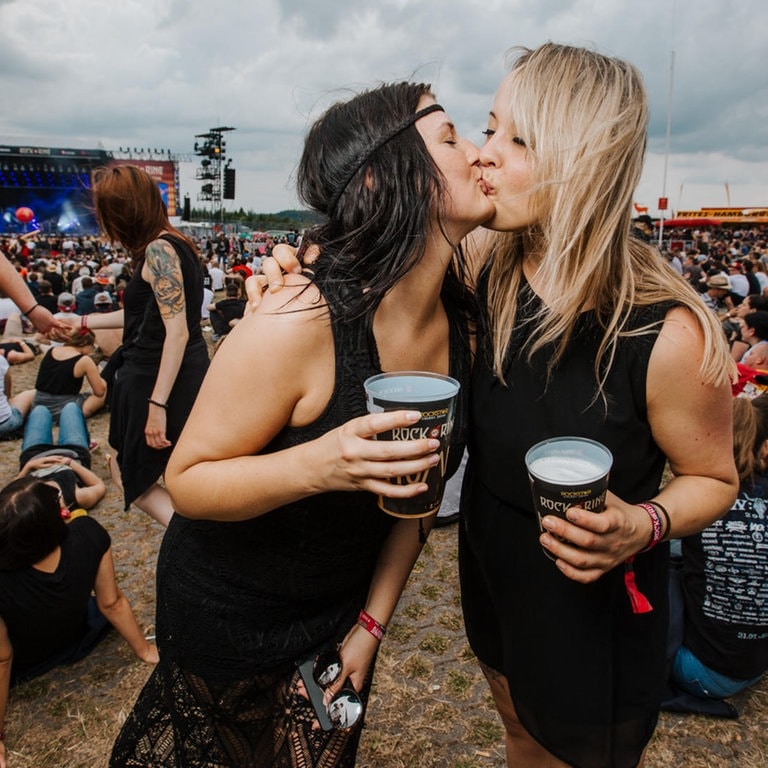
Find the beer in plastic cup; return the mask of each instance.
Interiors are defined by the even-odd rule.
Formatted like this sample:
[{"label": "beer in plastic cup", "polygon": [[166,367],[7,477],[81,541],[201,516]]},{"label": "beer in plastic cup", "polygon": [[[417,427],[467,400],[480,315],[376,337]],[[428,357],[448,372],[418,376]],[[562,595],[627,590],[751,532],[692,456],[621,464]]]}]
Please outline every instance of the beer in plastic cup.
[{"label": "beer in plastic cup", "polygon": [[414,424],[378,434],[377,440],[409,440],[425,438],[438,439],[440,443],[438,464],[416,475],[393,478],[389,482],[402,485],[423,482],[428,485],[428,490],[414,498],[396,499],[379,495],[378,503],[380,508],[389,514],[399,517],[418,518],[437,512],[442,500],[456,399],[460,386],[459,382],[450,377],[429,372],[408,371],[380,374],[369,378],[364,383],[369,413],[399,410],[419,410],[422,415],[420,420]]},{"label": "beer in plastic cup", "polygon": [[[565,519],[565,511],[572,506],[577,506],[593,512],[599,512],[604,508],[610,470],[613,460],[611,452],[599,442],[585,438],[570,436],[565,436],[545,440],[536,444],[526,452],[525,461],[531,486],[534,506],[542,533],[544,529],[541,523],[543,516],[552,515]],[[545,554],[554,559],[553,555],[545,549]]]}]

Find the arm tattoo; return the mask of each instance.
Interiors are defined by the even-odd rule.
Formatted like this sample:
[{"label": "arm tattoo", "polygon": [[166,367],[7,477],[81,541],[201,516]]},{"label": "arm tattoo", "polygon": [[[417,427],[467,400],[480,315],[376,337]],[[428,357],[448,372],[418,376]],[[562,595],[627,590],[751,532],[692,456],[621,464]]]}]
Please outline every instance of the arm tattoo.
[{"label": "arm tattoo", "polygon": [[153,241],[146,249],[146,262],[151,275],[151,283],[162,319],[168,319],[185,312],[185,298],[183,280],[179,258],[172,246],[164,241]]}]

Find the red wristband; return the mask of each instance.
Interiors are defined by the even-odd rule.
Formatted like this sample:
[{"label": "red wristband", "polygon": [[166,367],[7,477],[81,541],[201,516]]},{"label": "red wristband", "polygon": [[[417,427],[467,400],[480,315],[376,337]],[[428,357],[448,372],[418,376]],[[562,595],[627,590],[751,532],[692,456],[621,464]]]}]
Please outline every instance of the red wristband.
[{"label": "red wristband", "polygon": [[650,518],[652,526],[652,531],[651,536],[647,545],[644,549],[640,550],[640,554],[646,552],[658,544],[662,539],[664,533],[662,520],[661,516],[655,506],[649,502],[636,504],[646,511]]},{"label": "red wristband", "polygon": [[363,609],[361,609],[358,619],[358,624],[380,641],[382,640],[387,628],[378,622]]},{"label": "red wristband", "polygon": [[81,318],[81,330],[87,330],[88,328],[88,315],[83,315]]}]

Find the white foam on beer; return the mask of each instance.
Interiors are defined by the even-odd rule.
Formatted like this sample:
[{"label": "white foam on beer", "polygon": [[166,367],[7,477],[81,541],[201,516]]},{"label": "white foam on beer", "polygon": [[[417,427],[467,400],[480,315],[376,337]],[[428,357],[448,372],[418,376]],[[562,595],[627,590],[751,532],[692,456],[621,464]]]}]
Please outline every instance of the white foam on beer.
[{"label": "white foam on beer", "polygon": [[529,466],[529,471],[535,476],[543,480],[555,483],[585,483],[603,476],[607,469],[599,463],[580,457],[552,456],[545,456],[533,460]]}]

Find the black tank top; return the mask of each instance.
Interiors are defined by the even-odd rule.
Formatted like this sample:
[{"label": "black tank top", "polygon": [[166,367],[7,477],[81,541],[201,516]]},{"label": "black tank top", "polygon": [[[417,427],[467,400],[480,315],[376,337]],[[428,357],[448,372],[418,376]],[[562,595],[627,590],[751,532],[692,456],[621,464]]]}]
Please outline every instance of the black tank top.
[{"label": "black tank top", "polygon": [[[366,492],[336,492],[313,496],[242,522],[194,521],[175,515],[164,539],[158,563],[158,640],[164,654],[172,656],[182,667],[212,679],[234,679],[293,661],[324,642],[341,639],[354,623],[366,597],[379,551],[395,520],[378,509],[376,496]],[[314,424],[299,428],[285,427],[263,452],[274,452],[317,438],[352,418],[367,414],[363,382],[370,376],[381,372],[374,340],[362,320],[338,322],[343,290],[317,274],[315,279],[327,301],[331,313],[335,352],[335,388],[327,407]],[[461,339],[466,339],[466,323],[450,312],[450,375],[467,384],[471,355]],[[453,474],[461,459],[466,434],[467,387],[461,389],[452,437],[448,471]]]},{"label": "black tank top", "polygon": [[628,330],[649,329],[647,333],[622,338],[605,384],[606,401],[598,396],[594,367],[602,333],[593,311],[587,311],[579,318],[572,342],[548,379],[548,365],[553,353],[553,346],[540,350],[528,361],[525,343],[537,333],[534,317],[542,304],[524,280],[519,299],[518,322],[511,339],[505,365],[505,386],[493,374],[489,332],[482,333],[478,354],[483,356],[475,367],[472,384],[472,448],[474,471],[486,487],[501,500],[532,516],[533,512],[528,479],[523,459],[528,448],[541,440],[562,435],[576,435],[596,440],[608,446],[615,458],[610,478],[610,490],[629,502],[643,501],[656,493],[666,459],[654,441],[647,418],[646,401],[646,377],[650,353],[666,313],[672,305],[668,302],[636,309],[631,313]]},{"label": "black tank top", "polygon": [[53,395],[76,395],[81,391],[83,377],[75,377],[73,372],[75,366],[83,355],[79,354],[63,360],[56,360],[52,354],[52,350],[49,350],[40,362],[35,387],[38,391]]},{"label": "black tank top", "polygon": [[[124,355],[135,363],[147,367],[155,367],[159,365],[166,333],[160,310],[151,285],[141,277],[141,265],[138,265],[124,293],[124,326],[123,335]],[[189,335],[184,354],[206,348],[200,322],[200,312],[203,296],[203,269],[196,254],[185,241],[171,235],[163,235],[160,239],[165,240],[173,246],[179,258],[183,281],[187,327]]]}]

